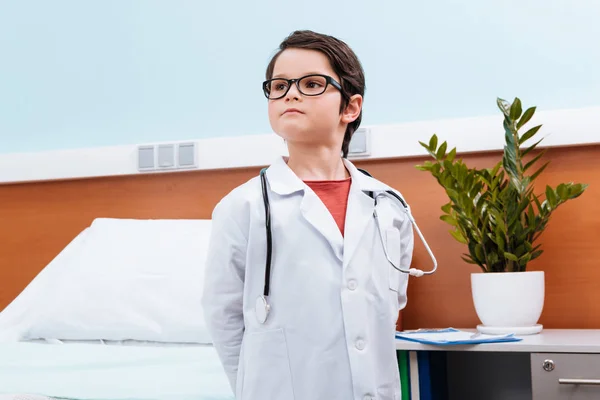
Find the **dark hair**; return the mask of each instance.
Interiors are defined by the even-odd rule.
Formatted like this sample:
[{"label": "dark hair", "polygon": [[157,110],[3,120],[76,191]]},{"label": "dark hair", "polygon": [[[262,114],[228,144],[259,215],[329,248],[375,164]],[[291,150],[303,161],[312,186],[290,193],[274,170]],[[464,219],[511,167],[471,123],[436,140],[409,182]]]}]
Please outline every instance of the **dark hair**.
[{"label": "dark hair", "polygon": [[[266,80],[271,79],[276,61],[280,54],[285,50],[291,48],[307,49],[320,51],[328,58],[332,68],[339,77],[342,88],[342,100],[340,108],[340,113],[348,106],[348,100],[352,95],[359,94],[364,97],[365,87],[365,80],[363,68],[358,58],[351,48],[344,42],[332,36],[318,33],[308,30],[300,30],[292,33],[279,44],[279,50],[273,57],[267,67],[266,74]],[[342,149],[343,157],[347,158],[349,144],[353,134],[359,128],[362,118],[362,109],[356,120],[348,124],[343,140]]]}]

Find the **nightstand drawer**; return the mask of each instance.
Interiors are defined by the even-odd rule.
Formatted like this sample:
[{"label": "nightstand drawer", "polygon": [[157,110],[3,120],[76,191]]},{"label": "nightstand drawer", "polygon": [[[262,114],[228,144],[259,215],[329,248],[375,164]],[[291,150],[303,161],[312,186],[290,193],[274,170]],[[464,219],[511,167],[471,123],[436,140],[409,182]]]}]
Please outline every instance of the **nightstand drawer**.
[{"label": "nightstand drawer", "polygon": [[547,353],[531,353],[532,390],[533,400],[557,400],[561,399],[580,400],[595,400],[600,399],[600,354]]}]

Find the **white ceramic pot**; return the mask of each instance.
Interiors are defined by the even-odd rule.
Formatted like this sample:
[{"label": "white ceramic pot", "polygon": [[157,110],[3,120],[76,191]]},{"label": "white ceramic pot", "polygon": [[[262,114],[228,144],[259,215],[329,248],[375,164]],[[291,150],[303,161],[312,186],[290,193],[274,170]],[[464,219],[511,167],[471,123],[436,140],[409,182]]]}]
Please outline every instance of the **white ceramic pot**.
[{"label": "white ceramic pot", "polygon": [[544,271],[527,271],[525,272],[481,273],[472,273],[471,278],[472,295],[476,312],[482,324],[477,327],[480,332],[490,334],[503,334],[512,333],[521,335],[539,333],[542,329],[542,325],[537,324],[543,309],[545,294]]}]

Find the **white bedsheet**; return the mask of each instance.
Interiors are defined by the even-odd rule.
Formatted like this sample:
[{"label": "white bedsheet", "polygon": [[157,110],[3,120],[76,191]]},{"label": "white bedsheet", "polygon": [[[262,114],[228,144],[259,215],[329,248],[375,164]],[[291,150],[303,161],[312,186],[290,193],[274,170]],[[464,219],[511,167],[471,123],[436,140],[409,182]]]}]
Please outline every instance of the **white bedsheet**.
[{"label": "white bedsheet", "polygon": [[134,400],[138,399],[191,400],[234,400],[233,395],[214,348],[210,346],[116,346],[93,344],[46,344],[17,342],[19,343],[0,343],[0,395],[11,394],[29,394],[72,399]]}]

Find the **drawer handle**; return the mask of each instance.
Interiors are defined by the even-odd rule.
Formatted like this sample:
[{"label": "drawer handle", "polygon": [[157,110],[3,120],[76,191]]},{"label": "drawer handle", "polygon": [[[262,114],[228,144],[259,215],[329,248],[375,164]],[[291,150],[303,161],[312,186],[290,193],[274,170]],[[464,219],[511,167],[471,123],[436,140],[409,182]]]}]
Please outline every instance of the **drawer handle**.
[{"label": "drawer handle", "polygon": [[577,379],[563,378],[559,378],[559,384],[578,385],[593,385],[600,386],[600,379]]}]

